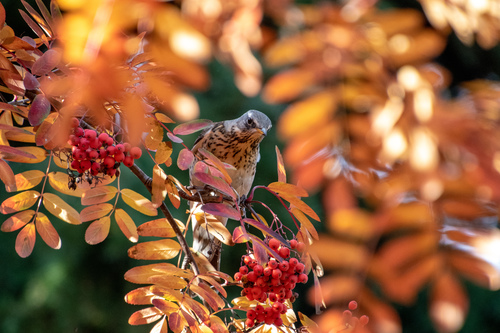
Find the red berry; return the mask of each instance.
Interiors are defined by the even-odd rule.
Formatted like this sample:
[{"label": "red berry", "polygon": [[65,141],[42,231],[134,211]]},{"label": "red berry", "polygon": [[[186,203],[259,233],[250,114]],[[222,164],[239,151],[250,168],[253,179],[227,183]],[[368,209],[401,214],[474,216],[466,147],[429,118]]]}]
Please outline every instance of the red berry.
[{"label": "red berry", "polygon": [[277,293],[270,293],[269,296],[269,300],[272,302],[276,302],[278,299],[277,295],[275,294]]},{"label": "red berry", "polygon": [[119,152],[118,149],[114,155],[114,158],[116,162],[122,162],[124,160],[125,156],[123,152]]},{"label": "red berry", "polygon": [[108,146],[106,150],[109,156],[110,155],[115,155],[116,151],[116,147],[114,146]]},{"label": "red berry", "polygon": [[100,141],[96,138],[94,138],[90,143],[90,148],[94,149],[98,149],[101,145]]},{"label": "red berry", "polygon": [[91,166],[92,171],[99,171],[101,167],[101,164],[96,162],[93,162]]},{"label": "red berry", "polygon": [[71,167],[72,169],[76,169],[80,168],[80,162],[77,160],[73,160],[71,163]]},{"label": "red berry", "polygon": [[305,249],[305,244],[302,242],[298,242],[298,243],[296,248],[298,252],[303,252]]},{"label": "red berry", "polygon": [[253,287],[251,291],[254,298],[255,299],[261,298],[260,297],[262,293],[262,289],[260,287],[256,286],[254,287]]},{"label": "red berry", "polygon": [[125,157],[123,161],[123,164],[128,167],[129,167],[133,166],[134,162],[133,158],[129,155],[125,156]]},{"label": "red berry", "polygon": [[90,147],[90,143],[88,139],[84,138],[82,138],[79,143],[79,148],[85,151],[86,150]]},{"label": "red berry", "polygon": [[97,135],[95,130],[90,129],[86,129],[85,128],[84,133],[85,138],[89,140],[89,141],[93,141],[96,137]]},{"label": "red berry", "polygon": [[269,247],[274,250],[277,251],[280,245],[280,243],[277,239],[273,238],[269,240]]},{"label": "red berry", "polygon": [[289,267],[289,263],[286,261],[284,261],[279,264],[279,269],[283,272],[284,272],[288,271]]},{"label": "red berry", "polygon": [[244,275],[247,274],[248,274],[248,267],[244,266],[242,266],[239,268],[239,272]]},{"label": "red berry", "polygon": [[124,145],[120,143],[121,144],[118,144],[115,146],[117,151],[120,152],[124,152],[125,150]]},{"label": "red berry", "polygon": [[98,140],[102,143],[106,143],[108,138],[109,138],[109,135],[108,134],[103,132],[104,133],[102,133],[98,136]]},{"label": "red berry", "polygon": [[108,146],[112,146],[114,143],[114,139],[111,137],[109,135],[106,141],[106,143]]},{"label": "red berry", "polygon": [[303,283],[307,283],[308,279],[308,276],[306,274],[302,273],[298,276],[298,282]]},{"label": "red berry", "polygon": [[[356,310],[358,306],[357,302],[353,300],[349,302],[348,306],[349,310]],[[300,278],[299,279],[300,281]]]},{"label": "red berry", "polygon": [[353,315],[351,311],[349,310],[344,310],[342,316],[344,321],[348,323],[351,319]]},{"label": "red berry", "polygon": [[273,280],[274,279],[280,279],[282,275],[282,271],[278,269],[274,269],[272,273]]},{"label": "red berry", "polygon": [[363,326],[367,325],[369,321],[369,317],[365,315],[363,315],[359,318],[359,322],[361,326]]},{"label": "red berry", "polygon": [[271,259],[270,261],[269,259],[268,266],[269,267],[274,270],[275,269],[278,267],[278,263],[275,259]]},{"label": "red berry", "polygon": [[78,127],[76,128],[75,129],[74,134],[78,137],[82,137],[84,135],[84,131],[83,128],[79,127]]},{"label": "red berry", "polygon": [[289,249],[285,247],[281,247],[278,252],[281,257],[284,258],[288,258],[290,255],[290,249]]},{"label": "red berry", "polygon": [[290,276],[288,281],[293,284],[294,284],[298,282],[298,276],[296,275],[292,275]]},{"label": "red berry", "polygon": [[116,169],[112,168],[111,169],[107,169],[107,175],[110,175],[108,176],[113,177],[116,173]]},{"label": "red berry", "polygon": [[274,320],[274,324],[275,326],[279,326],[283,325],[283,321],[281,317],[279,317]]},{"label": "red berry", "polygon": [[106,149],[102,148],[100,149],[99,150],[99,158],[103,159],[107,156],[107,152]]},{"label": "red berry", "polygon": [[253,272],[248,273],[247,275],[248,281],[253,282],[255,282],[257,280],[257,276],[256,276],[255,272],[251,271]]},{"label": "red berry", "polygon": [[270,267],[266,267],[263,271],[264,276],[270,276],[272,273],[272,268]]},{"label": "red berry", "polygon": [[298,263],[295,267],[294,271],[296,272],[294,273],[299,273],[299,274],[303,272],[305,267],[303,263]]},{"label": "red berry", "polygon": [[257,264],[255,266],[254,264],[253,270],[257,276],[259,276],[263,274],[263,267],[261,265]]},{"label": "red berry", "polygon": [[271,306],[279,312],[277,313],[281,312],[283,306],[284,306],[283,304],[278,302],[273,302],[275,303]]},{"label": "red berry", "polygon": [[234,274],[234,278],[236,281],[240,281],[243,275],[244,274],[239,273],[241,272],[237,272]]},{"label": "red berry", "polygon": [[87,170],[91,168],[91,161],[89,160],[82,160],[80,164],[82,169],[85,170]]},{"label": "red berry", "polygon": [[92,150],[88,152],[88,157],[91,159],[96,159],[100,156],[99,155],[98,151],[94,150]]},{"label": "red berry", "polygon": [[70,121],[70,125],[72,128],[76,128],[79,127],[79,122],[78,118],[74,117],[73,118],[72,117]]},{"label": "red berry", "polygon": [[124,148],[124,152],[129,152],[131,148],[132,147],[130,143],[126,142],[123,144]]},{"label": "red berry", "polygon": [[108,156],[104,158],[103,162],[104,166],[111,169],[111,167],[112,169],[115,163],[115,161],[112,157]]},{"label": "red berry", "polygon": [[289,261],[289,265],[290,267],[294,267],[299,263],[298,259],[294,258],[291,258]]},{"label": "red berry", "polygon": [[251,257],[246,255],[246,256],[243,257],[243,260],[246,265],[248,265],[252,260],[252,258]]},{"label": "red berry", "polygon": [[258,315],[263,313],[264,309],[265,308],[261,305],[259,303],[255,308],[255,310],[257,314]]},{"label": "red berry", "polygon": [[293,239],[288,243],[290,243],[290,247],[293,249],[294,249],[296,248],[298,243],[297,240]]},{"label": "red berry", "polygon": [[142,150],[138,147],[132,147],[130,150],[130,155],[135,159],[139,159],[142,155]]},{"label": "red berry", "polygon": [[254,325],[254,320],[252,319],[247,318],[245,322],[246,327],[253,327]]},{"label": "red berry", "polygon": [[256,321],[257,323],[264,322],[266,317],[265,318],[265,314],[263,313],[261,313],[257,315]]},{"label": "red berry", "polygon": [[257,315],[255,310],[251,309],[252,310],[248,310],[247,313],[247,318],[252,319],[252,320],[256,318]]}]

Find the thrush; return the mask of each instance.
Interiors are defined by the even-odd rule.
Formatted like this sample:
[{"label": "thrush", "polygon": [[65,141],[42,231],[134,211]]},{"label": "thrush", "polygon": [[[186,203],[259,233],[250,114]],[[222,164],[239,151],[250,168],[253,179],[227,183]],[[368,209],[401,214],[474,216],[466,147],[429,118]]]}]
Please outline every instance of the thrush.
[{"label": "thrush", "polygon": [[[256,173],[256,165],[260,158],[259,145],[272,125],[270,119],[260,111],[254,110],[249,110],[239,118],[215,123],[211,126],[203,130],[195,142],[192,151],[197,159],[193,165],[201,158],[197,151],[202,148],[212,153],[221,161],[234,167],[234,169],[228,167],[227,171],[232,180],[231,185],[240,198],[246,197],[250,190]],[[221,241],[213,236],[218,234],[210,225],[210,220],[206,219],[206,214],[193,214],[192,222],[193,234],[193,250],[204,255],[215,269],[220,270],[220,263]],[[190,171],[191,185],[199,187],[205,185],[192,176],[193,172],[193,166]],[[215,216],[215,220],[219,221],[225,226],[227,222],[227,218]],[[200,204],[192,202],[190,211],[199,210]],[[204,219],[199,217],[204,215]]]}]

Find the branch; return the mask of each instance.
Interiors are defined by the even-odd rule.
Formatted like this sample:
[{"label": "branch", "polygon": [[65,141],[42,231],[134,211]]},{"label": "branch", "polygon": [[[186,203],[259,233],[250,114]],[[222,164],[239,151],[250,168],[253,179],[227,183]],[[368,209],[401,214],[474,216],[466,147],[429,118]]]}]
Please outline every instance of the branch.
[{"label": "branch", "polygon": [[[192,265],[194,273],[198,276],[200,274],[199,269],[193,257],[190,249],[184,237],[175,220],[166,206],[164,201],[160,207],[160,208],[170,225],[176,234],[178,240],[188,260]],[[152,178],[147,175],[135,164],[128,168],[137,176],[146,187],[151,194],[152,191]]]}]

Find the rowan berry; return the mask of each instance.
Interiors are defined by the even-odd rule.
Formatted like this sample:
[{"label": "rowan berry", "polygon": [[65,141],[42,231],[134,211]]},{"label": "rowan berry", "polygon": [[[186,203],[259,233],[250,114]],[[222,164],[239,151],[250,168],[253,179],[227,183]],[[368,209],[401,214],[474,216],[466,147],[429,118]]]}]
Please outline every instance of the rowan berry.
[{"label": "rowan berry", "polygon": [[142,150],[138,147],[134,147],[130,148],[130,155],[135,159],[139,159],[142,155]]},{"label": "rowan berry", "polygon": [[76,169],[80,168],[80,162],[78,160],[74,159],[71,163],[71,167],[72,169]]},{"label": "rowan berry", "polygon": [[130,167],[134,165],[134,159],[129,155],[125,156],[125,157],[123,161],[123,164],[128,167]]},{"label": "rowan berry", "polygon": [[122,152],[122,154],[125,150],[124,145],[120,143],[121,144],[117,144],[115,147],[118,152]]},{"label": "rowan berry", "polygon": [[123,152],[119,152],[117,149],[114,155],[114,158],[116,162],[122,162],[124,160],[125,156]]},{"label": "rowan berry", "polygon": [[290,243],[290,247],[293,249],[294,249],[296,248],[298,243],[297,240],[293,239],[288,243]]},{"label": "rowan berry", "polygon": [[279,263],[279,269],[283,272],[284,272],[288,271],[289,267],[289,263],[286,261],[282,261],[284,262]]},{"label": "rowan berry", "polygon": [[248,267],[244,266],[242,266],[239,268],[239,272],[244,275],[247,274],[248,274]]},{"label": "rowan berry", "polygon": [[296,272],[294,273],[300,273],[298,274],[302,273],[305,267],[303,263],[298,263],[295,267],[294,271]]},{"label": "rowan berry", "polygon": [[301,273],[298,278],[298,282],[303,283],[307,283],[308,280],[308,276],[306,275],[307,274]]},{"label": "rowan berry", "polygon": [[348,306],[349,310],[356,310],[358,306],[357,302],[353,300],[349,302]]},{"label": "rowan berry", "polygon": [[256,318],[257,315],[255,310],[251,309],[252,310],[248,310],[247,313],[247,318],[252,319],[252,320]]},{"label": "rowan berry", "polygon": [[290,249],[289,249],[285,247],[281,247],[278,252],[279,255],[283,258],[288,258],[290,255]]},{"label": "rowan berry", "polygon": [[274,320],[274,324],[275,326],[279,326],[283,325],[283,321],[281,317],[279,317]]},{"label": "rowan berry", "polygon": [[253,282],[255,282],[257,280],[257,276],[256,276],[255,272],[251,271],[253,272],[249,272],[247,275],[247,277],[248,281]]},{"label": "rowan berry", "polygon": [[269,296],[268,297],[271,302],[276,302],[278,299],[277,295],[275,294],[277,293],[269,293]]},{"label": "rowan berry", "polygon": [[85,129],[84,131],[84,135],[87,140],[92,141],[96,138],[97,134],[95,130],[89,129]]},{"label": "rowan berry", "polygon": [[302,242],[298,242],[296,249],[298,252],[302,253],[305,249],[305,244]]},{"label": "rowan berry", "polygon": [[270,261],[269,259],[268,266],[269,267],[274,270],[275,269],[278,267],[278,263],[275,259],[271,259]]},{"label": "rowan berry", "polygon": [[253,327],[254,325],[254,320],[252,319],[247,318],[245,322],[245,325],[248,327]]},{"label": "rowan berry", "polygon": [[261,265],[257,264],[256,263],[253,267],[253,270],[257,276],[259,276],[263,274],[263,267]]},{"label": "rowan berry", "polygon": [[85,170],[87,170],[91,168],[91,161],[89,160],[82,160],[80,164],[82,169]]},{"label": "rowan berry", "polygon": [[111,156],[115,155],[116,151],[116,147],[114,146],[108,146],[106,149],[108,155],[113,155]]},{"label": "rowan berry", "polygon": [[280,245],[280,243],[277,239],[273,238],[269,240],[269,247],[274,250],[277,251]]},{"label": "rowan berry", "polygon": [[[115,164],[115,160],[112,157],[108,156],[104,158],[103,162],[104,166],[110,169],[113,168],[114,164]],[[114,168],[113,170],[115,170]]]},{"label": "rowan berry", "polygon": [[106,143],[108,146],[112,146],[114,143],[114,139],[112,137],[108,136],[107,140],[106,138]]},{"label": "rowan berry", "polygon": [[70,125],[72,128],[76,128],[79,127],[79,122],[78,118],[74,117],[73,118],[72,117],[70,121]]},{"label": "rowan berry", "polygon": [[110,138],[110,136],[106,133],[105,132],[101,133],[98,137],[98,139],[102,144],[106,143],[108,138]]},{"label": "rowan berry", "polygon": [[241,272],[236,272],[234,276],[234,278],[236,281],[240,281],[243,275],[244,274],[239,273]]},{"label": "rowan berry", "polygon": [[369,321],[369,317],[367,315],[363,315],[359,318],[359,322],[361,326],[363,326],[367,325]]},{"label": "rowan berry", "polygon": [[75,136],[80,137],[82,137],[84,134],[84,130],[82,129],[84,128],[79,127],[75,128],[74,132]]}]

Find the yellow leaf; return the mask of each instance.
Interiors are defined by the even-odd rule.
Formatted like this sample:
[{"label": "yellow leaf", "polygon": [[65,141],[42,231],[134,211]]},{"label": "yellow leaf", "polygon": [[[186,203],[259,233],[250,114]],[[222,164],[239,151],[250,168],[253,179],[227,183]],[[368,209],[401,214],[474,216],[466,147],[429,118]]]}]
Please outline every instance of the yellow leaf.
[{"label": "yellow leaf", "polygon": [[1,229],[2,232],[11,232],[17,230],[25,225],[30,222],[36,211],[32,210],[25,210],[14,215],[5,220],[2,224]]},{"label": "yellow leaf", "polygon": [[222,320],[222,319],[215,315],[211,315],[210,318],[210,327],[214,333],[229,333],[229,332],[226,325],[225,324]]},{"label": "yellow leaf", "polygon": [[116,209],[115,212],[115,219],[122,232],[130,241],[134,243],[138,241],[138,237],[137,228],[134,222],[130,216],[122,209]]},{"label": "yellow leaf", "polygon": [[36,231],[37,229],[38,233],[47,245],[54,249],[60,249],[61,245],[61,240],[57,232],[48,218],[44,213],[38,212],[35,221]]},{"label": "yellow leaf", "polygon": [[153,120],[149,120],[149,130],[146,136],[145,141],[145,147],[149,150],[156,150],[160,147],[159,146],[163,139],[164,133],[164,131],[162,127],[157,122]]},{"label": "yellow leaf", "polygon": [[3,201],[0,207],[0,212],[3,214],[8,214],[28,209],[35,203],[40,195],[39,191],[26,191],[15,195]]},{"label": "yellow leaf", "polygon": [[13,155],[13,154],[7,158],[8,157],[4,158],[12,162],[23,163],[35,164],[44,161],[47,156],[47,153],[45,149],[39,147],[25,146],[23,147],[16,147],[16,149],[20,150],[29,154],[31,154],[35,156],[35,158],[31,158],[19,155]]},{"label": "yellow leaf", "polygon": [[137,229],[139,235],[144,236],[163,237],[167,238],[176,236],[175,232],[166,218],[161,218],[141,224]]},{"label": "yellow leaf", "polygon": [[158,208],[163,202],[167,194],[165,183],[166,178],[167,180],[167,176],[162,168],[157,165],[155,165],[153,169],[152,186],[152,199],[153,207]]},{"label": "yellow leaf", "polygon": [[82,196],[81,201],[81,205],[92,205],[106,202],[110,200],[115,197],[115,196],[118,191],[116,187],[110,186],[100,186],[92,188],[85,191]]},{"label": "yellow leaf", "polygon": [[158,164],[162,164],[166,162],[170,157],[172,153],[173,149],[172,146],[172,142],[169,141],[165,142],[166,141],[159,143],[157,150],[155,154],[155,162]]},{"label": "yellow leaf", "polygon": [[151,216],[157,216],[157,210],[154,206],[152,202],[140,194],[130,189],[125,188],[120,191],[123,201],[132,208],[146,215]]},{"label": "yellow leaf", "polygon": [[85,240],[88,244],[93,245],[97,244],[105,240],[109,233],[110,225],[110,216],[106,216],[102,218],[91,223],[87,229],[85,235]]},{"label": "yellow leaf", "polygon": [[30,189],[38,185],[41,181],[45,175],[42,171],[38,170],[30,170],[15,175],[15,187],[10,189],[9,192],[16,191],[20,191]]},{"label": "yellow leaf", "polygon": [[80,213],[80,219],[82,222],[86,222],[98,219],[103,217],[111,212],[114,206],[112,204],[106,203],[101,203],[103,204],[92,205],[94,206],[85,207]]},{"label": "yellow leaf", "polygon": [[84,192],[80,187],[80,185],[78,186],[76,190],[70,190],[68,187],[69,177],[66,173],[60,172],[51,172],[48,174],[49,180],[49,184],[56,190],[64,194],[81,198]]},{"label": "yellow leaf", "polygon": [[162,240],[140,243],[129,249],[128,252],[129,257],[136,259],[149,260],[164,260],[174,258],[178,254],[180,250],[180,246],[178,242],[170,239],[166,239]]},{"label": "yellow leaf", "polygon": [[80,216],[78,212],[70,205],[58,196],[54,194],[50,193],[44,193],[43,198],[43,204],[46,209],[52,214],[62,220],[68,223],[76,225],[81,224]]},{"label": "yellow leaf", "polygon": [[173,120],[164,114],[160,112],[155,112],[154,115],[158,121],[165,123],[176,123]]},{"label": "yellow leaf", "polygon": [[302,211],[294,207],[294,208],[290,209],[293,214],[301,224],[301,226],[305,228],[315,239],[319,239],[318,233],[317,232],[313,225]]},{"label": "yellow leaf", "polygon": [[279,73],[272,77],[267,83],[263,90],[262,95],[263,100],[270,104],[287,102],[298,97],[301,94],[312,86],[316,79],[314,72],[308,69],[290,69]]},{"label": "yellow leaf", "polygon": [[32,222],[26,225],[18,234],[16,238],[15,248],[17,253],[20,257],[25,258],[29,256],[32,252],[35,244],[36,236],[35,224]]},{"label": "yellow leaf", "polygon": [[173,181],[168,177],[166,182],[165,184],[168,196],[170,201],[175,208],[179,208],[180,204],[180,198],[178,190]]},{"label": "yellow leaf", "polygon": [[187,282],[185,279],[174,276],[160,275],[156,275],[149,278],[148,283],[151,283],[157,285],[161,287],[175,289],[179,290],[184,288],[187,286]]},{"label": "yellow leaf", "polygon": [[35,143],[35,137],[33,129],[33,127],[24,127],[23,126],[22,131],[6,131],[5,133],[5,137],[6,137],[8,141],[15,141],[29,143]]}]

